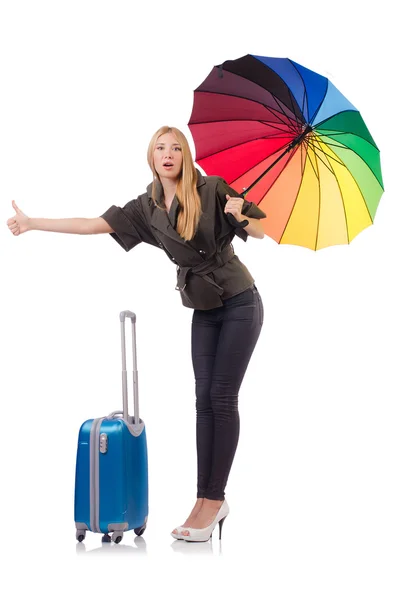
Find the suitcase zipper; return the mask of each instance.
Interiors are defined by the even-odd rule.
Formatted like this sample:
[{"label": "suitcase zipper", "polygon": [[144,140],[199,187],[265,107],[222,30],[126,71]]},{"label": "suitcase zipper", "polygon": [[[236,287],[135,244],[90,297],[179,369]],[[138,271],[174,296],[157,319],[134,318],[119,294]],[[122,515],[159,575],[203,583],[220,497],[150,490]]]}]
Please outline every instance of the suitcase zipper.
[{"label": "suitcase zipper", "polygon": [[94,532],[100,532],[99,521],[99,453],[100,455],[99,446],[99,438],[101,425],[104,418],[97,418],[99,419],[94,419],[90,434],[90,529]]}]

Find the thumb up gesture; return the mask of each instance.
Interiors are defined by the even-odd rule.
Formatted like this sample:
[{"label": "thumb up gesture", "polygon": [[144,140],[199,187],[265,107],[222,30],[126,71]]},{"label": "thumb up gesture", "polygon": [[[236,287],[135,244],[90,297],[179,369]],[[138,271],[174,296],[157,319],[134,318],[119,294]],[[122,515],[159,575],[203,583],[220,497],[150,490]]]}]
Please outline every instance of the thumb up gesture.
[{"label": "thumb up gesture", "polygon": [[25,232],[29,230],[29,217],[20,210],[16,204],[13,199],[12,204],[16,214],[12,217],[7,220],[7,224],[11,232],[16,236]]}]

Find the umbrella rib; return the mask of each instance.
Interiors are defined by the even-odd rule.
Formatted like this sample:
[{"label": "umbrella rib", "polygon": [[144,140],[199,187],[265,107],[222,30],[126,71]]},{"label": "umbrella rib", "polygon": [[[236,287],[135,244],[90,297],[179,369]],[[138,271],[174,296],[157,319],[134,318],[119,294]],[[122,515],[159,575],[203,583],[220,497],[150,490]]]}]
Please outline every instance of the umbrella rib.
[{"label": "umbrella rib", "polygon": [[[287,119],[292,122],[294,121],[289,116],[284,110],[282,104],[277,98],[272,95],[272,97],[277,103],[281,111],[276,110],[265,103],[260,101],[244,97],[237,94],[229,93],[224,93],[216,91],[206,90],[199,90],[198,93],[202,92],[209,94],[214,94],[220,96],[224,96],[238,98],[252,102],[260,105],[267,109],[280,119],[280,122],[283,122],[279,116],[279,114],[283,115]],[[260,86],[262,90],[269,91]],[[294,116],[295,114],[294,110],[293,112]],[[271,94],[271,92],[268,93]]]},{"label": "umbrella rib", "polygon": [[[288,86],[288,92],[291,100],[293,99],[296,103],[296,99],[293,96],[291,92],[291,90]],[[294,109],[293,111],[296,118],[296,121],[300,120],[296,114]],[[301,112],[303,117],[304,117],[304,113],[302,108]],[[292,106],[294,106],[294,104],[295,103],[291,102]],[[306,93],[306,88],[305,90],[305,95]],[[297,132],[299,131],[297,127]]]},{"label": "umbrella rib", "polygon": [[[320,148],[316,146],[315,146],[313,142],[308,142],[307,140],[307,144],[313,151],[318,156],[319,160],[322,160],[320,156],[320,153],[332,160],[336,161],[337,162],[343,166],[343,163],[335,159]],[[327,164],[323,161],[324,165],[328,168]]]},{"label": "umbrella rib", "polygon": [[[295,122],[284,112],[280,103],[279,99],[272,94],[273,99],[274,99],[279,107],[282,114],[290,121],[291,125],[295,124]],[[296,121],[300,120],[297,116],[295,112],[296,111],[293,111]],[[271,111],[271,107],[267,107],[269,111]],[[299,131],[299,129],[300,128],[296,127],[296,131]]]},{"label": "umbrella rib", "polygon": [[[361,188],[351,172],[346,165],[342,160],[337,160],[333,157],[329,155],[321,149],[320,150],[322,154],[328,158],[329,166],[328,165],[325,161],[323,161],[319,153],[313,148],[314,151],[318,159],[322,161],[325,166],[329,169],[335,177],[335,173],[331,165],[331,161],[333,161],[338,164],[347,169],[351,176],[355,182],[362,196]],[[367,163],[365,163],[369,169],[370,170],[372,170],[368,167]],[[365,202],[366,205],[365,200],[363,196],[364,204]]]},{"label": "umbrella rib", "polygon": [[[306,104],[307,114],[309,116],[308,98],[306,86],[303,78],[301,74],[295,66],[290,59],[288,59],[294,68],[301,80],[304,88],[303,104],[307,103]],[[309,121],[309,124],[313,124],[312,123],[320,108],[324,101],[327,92],[326,91],[321,102],[314,113]],[[329,79],[325,78],[327,81],[327,91],[328,89],[328,85]],[[302,106],[302,114],[304,114],[304,110]]]},{"label": "umbrella rib", "polygon": [[320,109],[323,104],[327,94],[329,85],[329,80],[330,79],[326,78],[327,83],[327,87],[324,95],[321,101],[321,102],[314,113],[311,119],[310,120],[311,124],[313,122]]},{"label": "umbrella rib", "polygon": [[[318,173],[317,173],[311,158],[308,151],[307,152],[307,157],[310,163],[317,178],[318,178]],[[313,149],[312,146],[311,146],[307,143],[307,144],[313,151],[315,155],[315,153]]]},{"label": "umbrella rib", "polygon": [[[310,147],[314,152],[318,151],[322,154],[326,156],[330,159],[338,163],[342,166],[345,166],[343,162],[340,160],[338,160],[323,150],[322,148],[315,145],[316,142],[312,139],[309,141],[307,140],[308,145],[310,145]],[[320,160],[322,159],[319,156]]]},{"label": "umbrella rib", "polygon": [[271,138],[278,138],[276,137],[278,133],[288,134],[290,131],[294,136],[297,132],[291,128],[290,128],[286,130],[281,128],[274,125],[270,122],[262,121],[258,121],[261,123],[268,126],[273,128],[275,131],[275,133],[268,136],[266,136],[270,139]]},{"label": "umbrella rib", "polygon": [[290,59],[288,59],[291,65],[301,80],[304,89],[304,93],[302,101],[302,106],[301,110],[303,117],[305,116],[304,109],[305,101],[306,103],[306,108],[307,114],[309,113],[307,103],[307,92],[305,83],[301,74],[299,71]]},{"label": "umbrella rib", "polygon": [[316,126],[313,127],[313,130],[320,136],[324,136],[322,135],[328,136],[333,135],[331,136],[343,135],[347,135],[345,134],[351,135],[355,135],[360,138],[365,139],[352,132],[346,131],[337,131],[329,130],[329,133],[325,133],[320,129]]},{"label": "umbrella rib", "polygon": [[[288,128],[289,124],[281,122],[278,124],[273,124],[274,122],[263,119],[255,118],[249,118],[245,116],[238,118],[232,118],[228,117],[224,119],[219,118],[211,120],[203,120],[199,122],[195,123],[189,123],[194,126],[198,125],[200,126],[206,124],[234,122],[256,122],[266,124],[275,128],[277,128],[276,125],[285,124]],[[280,128],[279,129],[280,131],[284,131]]]},{"label": "umbrella rib", "polygon": [[[328,165],[321,157],[319,153],[315,151],[319,149],[317,149],[313,146],[311,144],[307,144],[314,153],[319,160],[323,163],[326,168],[330,170],[331,173],[333,173],[333,171],[331,171],[329,166]],[[328,158],[332,158],[330,156],[323,152],[324,155],[328,156]],[[342,166],[342,163],[338,163],[341,164]],[[339,161],[334,161],[337,162]]]},{"label": "umbrella rib", "polygon": [[[330,163],[328,168],[329,168],[335,179],[337,185],[339,189],[342,205],[345,219],[345,223],[347,236],[348,244],[350,244],[349,233],[346,210],[343,197],[342,190],[337,177],[331,163]],[[345,168],[347,168],[344,164]]]},{"label": "umbrella rib", "polygon": [[359,191],[366,209],[371,222],[373,224],[373,220],[369,211],[367,204],[363,195],[360,187],[357,181],[351,172],[343,161],[339,156],[337,161],[334,157],[329,155],[320,148],[322,153],[327,159],[328,165],[323,161],[319,154],[315,152],[316,157],[322,161],[325,165],[331,172],[335,178],[336,183],[339,189],[343,208],[345,219],[346,228],[348,243],[350,243],[348,225],[346,211],[343,196],[342,190],[334,170],[332,166],[331,160],[342,166],[347,170],[352,178],[355,182]]},{"label": "umbrella rib", "polygon": [[276,126],[273,122],[263,120],[255,119],[246,119],[248,118],[240,119],[229,119],[231,118],[223,120],[219,119],[210,121],[211,120],[204,121],[200,121],[200,123],[193,123],[190,125],[201,125],[219,123],[225,123],[232,122],[230,123],[239,122],[256,122],[265,125],[274,129],[276,133],[268,136],[261,136],[265,139],[269,139],[275,136],[277,132],[281,132],[286,134],[290,131],[295,132],[292,128],[286,130]]},{"label": "umbrella rib", "polygon": [[[374,148],[379,151],[379,149],[377,145],[361,135],[356,132],[346,130],[342,131],[337,131],[329,130],[330,132],[329,134],[318,131],[319,135],[330,135],[334,136],[341,135],[352,135],[368,143]],[[361,114],[357,111],[342,111],[336,114],[328,117],[323,121],[315,125],[315,129],[318,130],[322,128],[321,126],[329,120],[335,116],[343,113],[344,112],[358,112],[361,118]]]},{"label": "umbrella rib", "polygon": [[[280,243],[283,236],[285,232],[292,215],[294,209],[297,201],[302,184],[302,178],[299,184],[299,188],[298,188],[294,202],[285,225],[282,233],[280,237]],[[302,153],[302,148],[303,147],[299,146],[296,148],[299,148]],[[306,157],[305,160],[306,162],[307,158],[308,153],[306,153]]]},{"label": "umbrella rib", "polygon": [[[298,120],[299,120],[295,112],[294,113],[295,117],[295,121],[288,116],[287,114],[282,112],[282,113],[286,118],[288,121],[290,125],[292,130],[296,132],[299,132],[299,128],[297,125]],[[270,112],[276,116],[278,116],[278,111],[276,111],[271,107],[268,106],[267,108]]]},{"label": "umbrella rib", "polygon": [[[267,139],[266,137],[262,136],[253,139],[248,142],[246,141],[235,144],[232,145],[222,149],[221,152],[226,152],[227,151],[233,149],[231,148],[236,148],[245,144],[259,140],[263,139]],[[215,151],[217,152],[212,152],[212,153],[205,156],[203,156],[198,160],[201,160],[209,158],[219,153],[220,153],[220,151]],[[287,146],[290,142],[288,142],[279,148],[276,151],[281,150]],[[268,156],[271,156],[274,154],[274,151],[273,153]]]},{"label": "umbrella rib", "polygon": [[[282,169],[264,195],[258,203],[258,205],[262,202],[266,195],[275,184],[276,183],[291,160],[299,147],[295,147],[292,151],[285,164],[283,169]],[[234,182],[260,163],[256,163],[258,164],[254,165],[249,169],[243,173],[236,179],[231,182],[232,183]],[[241,193],[245,198],[246,191],[245,191]],[[262,174],[261,178],[264,175]]]},{"label": "umbrella rib", "polygon": [[[330,131],[330,133],[325,133],[320,130],[317,130],[317,125],[314,129],[318,134],[320,136],[334,137],[342,135],[350,135],[354,136],[370,145],[376,150],[380,152],[378,147],[370,142],[369,140],[354,132],[348,131],[340,131],[336,132]],[[351,150],[351,148],[345,144],[343,144],[345,148]],[[332,144],[326,143],[330,146]],[[336,144],[333,145],[337,146]]]},{"label": "umbrella rib", "polygon": [[[285,133],[286,131],[280,127],[276,127],[278,126],[272,123],[274,122],[262,120],[264,121],[258,121],[264,124],[268,125],[272,127],[278,131],[283,132]],[[294,128],[289,126],[289,124],[285,123],[289,128],[289,131],[291,131],[295,134],[296,132]]]},{"label": "umbrella rib", "polygon": [[345,149],[351,150],[351,148],[345,145],[346,144],[327,142],[323,142],[327,144],[327,146],[334,147],[339,147],[337,148],[343,147]]},{"label": "umbrella rib", "polygon": [[[268,65],[266,65],[268,69],[269,69],[278,76],[281,80],[286,86],[291,102],[292,107],[292,111],[294,114],[296,120],[304,123],[305,121],[305,117],[303,111],[304,110],[301,110],[295,97],[292,95],[290,87],[286,84],[285,80],[280,76],[278,72]],[[297,115],[294,106],[295,102],[298,107],[301,113],[301,115]],[[304,83],[302,78],[299,72],[298,73],[304,86]],[[292,64],[290,59],[285,59],[287,60]],[[295,69],[297,72],[297,70],[294,65],[292,65]],[[260,86],[261,88],[266,90],[266,88],[262,88],[262,86]],[[272,94],[275,99],[277,98]],[[302,116],[303,121],[301,119]]]},{"label": "umbrella rib", "polygon": [[[356,152],[355,151],[345,144],[341,142],[336,143],[330,142],[326,141],[328,142],[324,142],[327,146],[340,148],[341,147],[350,151]],[[330,137],[330,136],[324,133],[314,130],[318,138],[322,139],[325,137]],[[339,134],[344,135],[344,131]],[[348,134],[351,135],[355,135],[353,134]],[[359,138],[362,139],[364,138]]]},{"label": "umbrella rib", "polygon": [[317,221],[316,234],[315,246],[315,250],[317,250],[318,242],[319,226],[321,207],[321,190],[319,172],[318,168],[317,159],[318,158],[315,152],[314,153],[314,159],[316,162],[316,167],[315,171],[317,175],[318,185],[319,202],[318,213]]},{"label": "umbrella rib", "polygon": [[[343,166],[348,172],[356,184],[361,196],[371,222],[373,224],[373,220],[369,211],[367,204],[363,195],[360,187],[357,181],[351,172],[343,161],[340,164],[339,161],[334,161]],[[334,176],[340,192],[345,218],[347,235],[348,239],[348,243],[350,243],[348,226],[347,222],[347,218],[344,201],[341,186],[340,188],[339,182],[336,175],[331,163],[329,166]]]},{"label": "umbrella rib", "polygon": [[[303,177],[304,167],[304,155],[302,151],[301,153],[301,177]],[[306,147],[306,151],[307,153],[307,148],[308,144],[306,144],[305,149]]]},{"label": "umbrella rib", "polygon": [[[286,150],[280,154],[276,160],[261,173],[257,179],[246,188],[245,189],[243,193],[244,196],[250,192],[274,166],[274,165],[282,159],[286,154],[292,150],[292,148],[290,148],[290,144],[287,144],[277,150],[281,150],[287,146]],[[268,158],[274,156],[274,152],[267,157]],[[241,176],[240,174],[239,179]],[[287,163],[288,165],[288,160]]]},{"label": "umbrella rib", "polygon": [[[258,166],[262,161],[263,163],[263,159],[260,160],[260,161],[255,164],[251,166],[245,171],[241,173],[238,177],[231,182],[232,183],[236,181],[242,177],[246,174],[251,170]],[[265,173],[267,173],[274,164],[274,162],[269,168],[264,171],[255,183],[255,184],[258,183]],[[290,157],[287,161],[285,166],[286,166],[292,157],[294,153],[295,152],[293,152]],[[283,150],[286,146],[286,145],[277,150],[277,152]],[[266,158],[269,158],[275,155],[275,151]],[[246,190],[241,193],[245,196],[246,193],[248,193]],[[251,184],[251,190],[255,186]],[[275,180],[275,182],[278,178],[280,174],[279,174]],[[275,183],[273,182],[272,186]]]},{"label": "umbrella rib", "polygon": [[264,171],[254,182],[250,184],[248,188],[245,189],[244,195],[251,191],[251,190],[270,170],[276,163],[280,161],[283,157],[295,147],[299,145],[296,140],[303,140],[305,136],[307,129],[304,132],[289,144],[284,152],[278,156],[278,158],[268,167]]},{"label": "umbrella rib", "polygon": [[[328,146],[337,148],[341,148],[350,152],[351,152],[357,156],[366,166],[378,182],[382,189],[384,189],[383,185],[380,183],[378,178],[371,167],[363,157],[359,154],[352,148],[344,144],[338,143],[340,144],[335,144],[323,141]],[[339,164],[346,166],[345,163],[341,162]],[[356,136],[359,137],[365,141],[368,141],[363,138],[360,136]],[[340,162],[332,157],[331,157],[336,162]],[[322,153],[326,154],[323,150]],[[378,148],[375,149],[378,150]],[[356,134],[351,134],[354,135]]]}]

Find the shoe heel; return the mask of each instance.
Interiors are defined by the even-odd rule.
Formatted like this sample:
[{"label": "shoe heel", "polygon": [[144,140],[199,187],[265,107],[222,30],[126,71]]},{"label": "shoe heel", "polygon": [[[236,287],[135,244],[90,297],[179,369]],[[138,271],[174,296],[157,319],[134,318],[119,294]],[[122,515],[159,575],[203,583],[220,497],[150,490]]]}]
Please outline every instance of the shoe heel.
[{"label": "shoe heel", "polygon": [[223,523],[225,521],[226,517],[226,516],[222,518],[219,522],[219,540],[221,540],[221,536]]}]

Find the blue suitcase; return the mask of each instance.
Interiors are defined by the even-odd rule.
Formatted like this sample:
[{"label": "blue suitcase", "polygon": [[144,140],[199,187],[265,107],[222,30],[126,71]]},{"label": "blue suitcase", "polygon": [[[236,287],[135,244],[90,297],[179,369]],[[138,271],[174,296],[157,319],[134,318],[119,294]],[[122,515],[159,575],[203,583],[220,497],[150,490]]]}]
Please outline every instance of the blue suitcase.
[{"label": "blue suitcase", "polygon": [[[86,420],[81,426],[78,439],[75,487],[75,515],[76,539],[80,542],[84,541],[87,530],[104,534],[102,541],[120,543],[124,532],[133,529],[136,535],[140,536],[146,529],[148,513],[148,470],[147,447],[145,424],[139,417],[138,396],[138,378],[136,354],[136,315],[130,311],[124,311],[120,313],[121,330],[123,411],[116,411],[106,417]],[[128,416],[128,400],[125,339],[125,317],[131,318],[132,330],[134,417]]]}]

